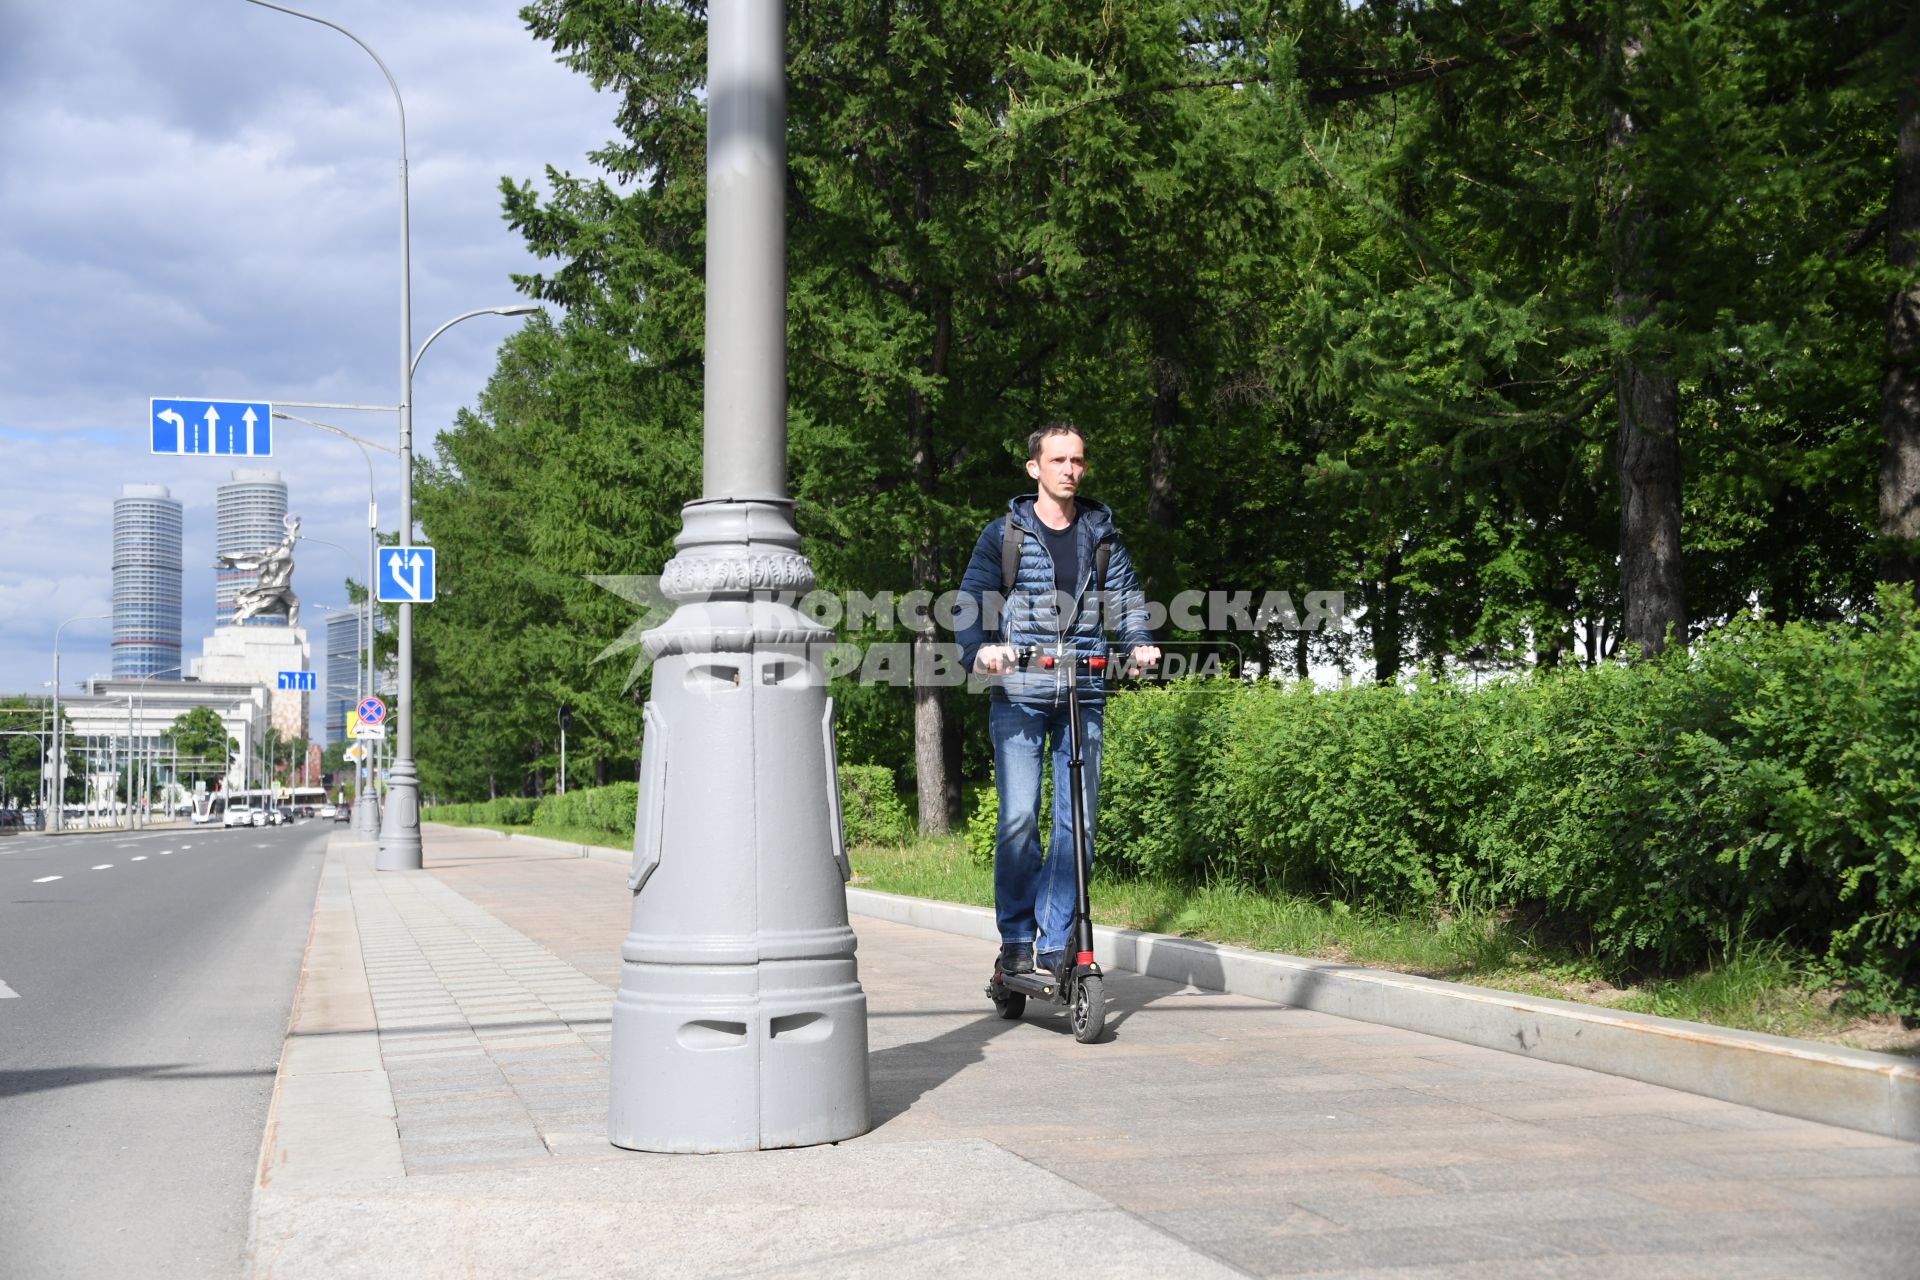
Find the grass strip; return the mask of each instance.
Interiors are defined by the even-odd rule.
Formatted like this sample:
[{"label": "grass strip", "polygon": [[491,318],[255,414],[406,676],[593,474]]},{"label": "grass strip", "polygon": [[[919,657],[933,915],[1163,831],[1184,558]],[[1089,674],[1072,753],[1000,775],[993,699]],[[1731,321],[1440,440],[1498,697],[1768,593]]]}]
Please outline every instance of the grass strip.
[{"label": "grass strip", "polygon": [[[1497,914],[1463,913],[1440,919],[1358,912],[1342,902],[1263,893],[1230,886],[1190,887],[1146,880],[1101,879],[1096,872],[1092,904],[1097,923],[1337,962],[1352,963],[1450,981],[1740,1029],[1909,1054],[1920,1053],[1920,1034],[1893,1019],[1853,1017],[1837,1007],[1838,992],[1818,986],[1790,953],[1773,944],[1756,945],[1722,958],[1699,972],[1615,986],[1585,957],[1546,949]],[[856,886],[979,906],[993,906],[992,870],[969,856],[963,836],[923,839],[901,846],[859,846],[850,852]]]}]

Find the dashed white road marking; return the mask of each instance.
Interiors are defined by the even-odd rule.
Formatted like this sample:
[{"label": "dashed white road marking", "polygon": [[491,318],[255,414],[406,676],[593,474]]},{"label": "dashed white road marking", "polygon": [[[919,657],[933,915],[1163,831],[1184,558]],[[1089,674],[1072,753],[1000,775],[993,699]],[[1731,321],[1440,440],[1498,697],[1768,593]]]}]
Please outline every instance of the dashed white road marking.
[{"label": "dashed white road marking", "polygon": [[147,860],[147,855],[136,855],[129,860],[132,861],[138,861]]},{"label": "dashed white road marking", "polygon": [[19,998],[19,994],[11,989],[4,981],[0,981],[0,999],[13,998]]},{"label": "dashed white road marking", "polygon": [[61,875],[50,875],[35,879],[32,883],[39,884],[47,883],[59,880],[63,878]]},{"label": "dashed white road marking", "polygon": [[92,867],[91,869],[97,871],[97,870],[110,869],[115,865],[113,864],[99,864]]},{"label": "dashed white road marking", "polygon": [[160,856],[169,856],[174,850],[162,850],[158,852]]}]

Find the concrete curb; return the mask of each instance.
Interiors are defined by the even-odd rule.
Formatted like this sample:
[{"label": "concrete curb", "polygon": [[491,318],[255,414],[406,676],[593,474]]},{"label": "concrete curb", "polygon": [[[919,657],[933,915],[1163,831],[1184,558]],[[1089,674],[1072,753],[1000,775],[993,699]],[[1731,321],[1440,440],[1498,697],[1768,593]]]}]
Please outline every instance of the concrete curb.
[{"label": "concrete curb", "polygon": [[344,853],[346,845],[371,845],[342,832],[330,836],[307,941],[260,1152],[254,1198],[254,1217],[262,1194],[313,1191],[350,1178],[398,1178],[404,1173],[391,1087],[381,1058],[376,1018],[365,968]]},{"label": "concrete curb", "polygon": [[[1486,989],[1390,972],[1097,925],[1095,932],[1104,963],[1148,976],[1612,1074],[1781,1114],[1906,1140],[1920,1140],[1920,1064],[1897,1056]],[[985,908],[849,888],[848,907],[859,914],[998,943],[994,914]]]}]

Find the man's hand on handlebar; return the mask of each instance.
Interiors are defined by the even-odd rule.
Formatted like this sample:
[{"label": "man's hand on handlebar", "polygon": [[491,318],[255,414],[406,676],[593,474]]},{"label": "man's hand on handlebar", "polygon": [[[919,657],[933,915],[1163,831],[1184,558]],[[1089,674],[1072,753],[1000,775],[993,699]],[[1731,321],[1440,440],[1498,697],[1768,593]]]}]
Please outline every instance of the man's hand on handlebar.
[{"label": "man's hand on handlebar", "polygon": [[974,667],[977,674],[989,676],[1005,674],[1013,671],[1016,663],[1014,650],[1010,646],[1002,645],[988,645],[982,647],[976,654]]},{"label": "man's hand on handlebar", "polygon": [[1149,644],[1134,647],[1129,656],[1129,664],[1133,671],[1140,671],[1155,665],[1160,661],[1161,651],[1157,646]]}]

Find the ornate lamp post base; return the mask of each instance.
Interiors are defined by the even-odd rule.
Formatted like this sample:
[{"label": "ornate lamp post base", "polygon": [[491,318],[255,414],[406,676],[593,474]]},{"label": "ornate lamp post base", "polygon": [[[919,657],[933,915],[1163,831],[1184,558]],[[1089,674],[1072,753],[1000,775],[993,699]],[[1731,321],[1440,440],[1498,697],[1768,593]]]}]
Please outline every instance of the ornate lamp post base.
[{"label": "ornate lamp post base", "polygon": [[654,665],[644,733],[631,888],[635,893],[612,1020],[609,1136],[615,1146],[663,1152],[719,1152],[818,1144],[854,1137],[869,1129],[866,1004],[858,979],[843,887],[848,874],[839,806],[831,705],[821,658],[833,635],[771,594],[809,590],[813,579],[783,501],[722,499],[692,502],[661,587],[679,608],[644,640]]},{"label": "ornate lamp post base", "polygon": [[387,795],[381,822],[375,866],[379,870],[418,870],[424,865],[419,823],[418,784],[414,761],[409,757],[396,759],[389,772]]}]

